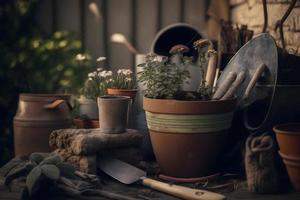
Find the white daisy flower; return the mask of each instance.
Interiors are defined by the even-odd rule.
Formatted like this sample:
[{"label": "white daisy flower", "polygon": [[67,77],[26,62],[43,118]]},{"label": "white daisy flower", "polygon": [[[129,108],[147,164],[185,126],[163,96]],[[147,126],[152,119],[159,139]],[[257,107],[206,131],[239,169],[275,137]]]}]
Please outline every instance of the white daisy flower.
[{"label": "white daisy flower", "polygon": [[86,59],[86,56],[82,54],[77,54],[75,59],[79,61],[82,61]]},{"label": "white daisy flower", "polygon": [[106,60],[106,57],[98,57],[96,61],[99,62]]}]

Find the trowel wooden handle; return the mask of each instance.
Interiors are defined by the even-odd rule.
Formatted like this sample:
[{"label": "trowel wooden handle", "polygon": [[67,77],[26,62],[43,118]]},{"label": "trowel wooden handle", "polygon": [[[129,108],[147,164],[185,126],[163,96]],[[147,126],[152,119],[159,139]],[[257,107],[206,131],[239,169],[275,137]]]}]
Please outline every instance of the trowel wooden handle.
[{"label": "trowel wooden handle", "polygon": [[159,181],[147,178],[143,179],[143,185],[147,186],[153,189],[169,194],[183,199],[190,200],[224,200],[227,198],[226,197],[220,194],[215,193],[203,190],[195,189],[190,188],[171,184],[164,183]]},{"label": "trowel wooden handle", "polygon": [[264,64],[261,64],[256,70],[253,75],[253,76],[248,85],[245,91],[244,95],[244,99],[245,99],[249,98],[250,94],[259,78],[260,78],[262,74],[265,70],[268,67]]},{"label": "trowel wooden handle", "polygon": [[213,85],[216,73],[217,63],[218,59],[218,55],[215,50],[210,50],[209,57],[208,65],[207,69],[206,78],[205,78],[207,86],[208,86],[212,87]]}]

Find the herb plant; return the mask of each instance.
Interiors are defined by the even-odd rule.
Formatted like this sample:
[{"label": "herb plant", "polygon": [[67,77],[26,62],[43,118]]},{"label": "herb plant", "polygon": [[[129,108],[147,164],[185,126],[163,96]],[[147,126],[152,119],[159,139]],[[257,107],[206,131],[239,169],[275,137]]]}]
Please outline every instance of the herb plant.
[{"label": "herb plant", "polygon": [[182,85],[189,77],[189,73],[186,69],[181,66],[179,66],[174,63],[170,62],[170,60],[164,57],[159,57],[152,54],[146,55],[146,62],[139,65],[138,67],[142,67],[144,69],[138,73],[139,80],[142,84],[146,86],[145,96],[150,98],[169,99],[175,98],[180,94]]}]

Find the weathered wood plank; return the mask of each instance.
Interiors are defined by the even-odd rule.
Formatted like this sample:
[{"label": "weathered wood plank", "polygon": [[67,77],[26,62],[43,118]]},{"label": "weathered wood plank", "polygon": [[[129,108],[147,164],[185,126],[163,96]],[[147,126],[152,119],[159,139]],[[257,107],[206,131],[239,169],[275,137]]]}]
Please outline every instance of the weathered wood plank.
[{"label": "weathered wood plank", "polygon": [[98,57],[101,56],[105,56],[105,52],[104,35],[104,20],[102,10],[102,2],[99,0],[85,0],[85,11],[86,15],[85,20],[85,39],[86,49],[92,56],[94,60]]},{"label": "weathered wood plank", "polygon": [[[107,28],[108,40],[113,33],[121,33],[125,35],[130,42],[131,38],[131,0],[107,0],[108,6],[108,11],[106,20],[108,20]],[[129,68],[132,64],[132,55],[123,45],[112,43],[110,43],[109,56],[111,69],[116,70],[119,68]]]},{"label": "weathered wood plank", "polygon": [[184,18],[186,23],[193,25],[202,33],[206,31],[205,19],[205,15],[206,1],[204,0],[185,0],[185,16]]},{"label": "weathered wood plank", "polygon": [[162,27],[164,27],[171,24],[180,22],[180,4],[181,0],[163,0],[162,7],[163,7],[162,18]]},{"label": "weathered wood plank", "polygon": [[68,30],[74,32],[79,38],[80,34],[80,0],[66,0],[62,1],[59,1],[57,5],[58,5],[57,10],[57,29],[60,30]]},{"label": "weathered wood plank", "polygon": [[51,33],[52,31],[52,0],[45,0],[38,3],[37,13],[36,20],[40,28],[47,33]]},{"label": "weathered wood plank", "polygon": [[137,35],[136,42],[138,50],[142,53],[148,53],[150,50],[151,44],[156,34],[157,20],[157,16],[158,12],[157,7],[158,6],[157,1],[142,0],[138,0],[136,6],[137,12],[136,17],[137,15],[137,26],[136,24],[137,31]]}]

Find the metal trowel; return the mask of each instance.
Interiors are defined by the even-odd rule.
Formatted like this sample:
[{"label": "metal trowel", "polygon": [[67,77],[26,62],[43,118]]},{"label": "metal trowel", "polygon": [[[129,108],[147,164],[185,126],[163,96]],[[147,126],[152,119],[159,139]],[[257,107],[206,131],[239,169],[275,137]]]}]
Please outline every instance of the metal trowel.
[{"label": "metal trowel", "polygon": [[107,157],[100,159],[98,163],[98,168],[99,168],[108,175],[125,184],[131,184],[140,180],[141,180],[143,185],[151,188],[183,199],[192,200],[225,200],[226,197],[220,194],[215,193],[203,190],[196,189],[170,184],[165,183],[152,179],[146,177],[146,172],[133,166],[119,160]]}]

